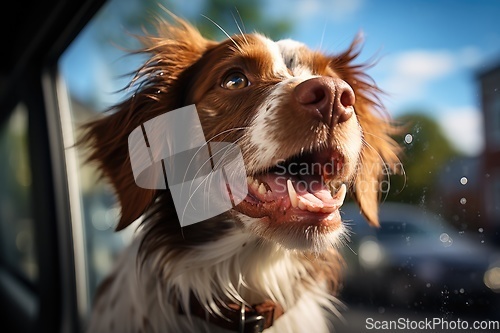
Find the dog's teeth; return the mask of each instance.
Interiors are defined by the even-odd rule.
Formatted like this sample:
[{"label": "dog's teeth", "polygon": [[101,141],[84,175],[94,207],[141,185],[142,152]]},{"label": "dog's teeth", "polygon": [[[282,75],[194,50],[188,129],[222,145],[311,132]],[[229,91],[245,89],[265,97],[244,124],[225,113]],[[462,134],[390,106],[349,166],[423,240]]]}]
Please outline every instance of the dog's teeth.
[{"label": "dog's teeth", "polygon": [[307,207],[304,202],[303,202],[299,200],[298,203],[298,205],[299,209],[303,210],[307,210]]},{"label": "dog's teeth", "polygon": [[249,176],[247,176],[247,184],[250,185],[253,183],[253,178]]},{"label": "dog's teeth", "polygon": [[267,190],[266,189],[266,188],[263,183],[261,183],[258,188],[258,192],[261,194],[265,194]]},{"label": "dog's teeth", "polygon": [[347,188],[345,184],[342,184],[337,192],[335,196],[337,200],[341,201],[342,202],[344,201],[346,196],[347,190]]},{"label": "dog's teeth", "polygon": [[311,205],[308,205],[307,208],[308,211],[313,212],[319,212],[322,208],[323,207]]},{"label": "dog's teeth", "polygon": [[325,208],[321,208],[320,211],[324,213],[332,213],[335,209],[331,207],[323,207]]},{"label": "dog's teeth", "polygon": [[287,182],[287,186],[289,198],[293,208],[297,208],[298,204],[298,199],[297,194],[290,179],[288,179]]},{"label": "dog's teeth", "polygon": [[253,184],[252,182],[252,186],[254,189],[258,189],[259,187],[259,183],[257,179],[254,179]]}]

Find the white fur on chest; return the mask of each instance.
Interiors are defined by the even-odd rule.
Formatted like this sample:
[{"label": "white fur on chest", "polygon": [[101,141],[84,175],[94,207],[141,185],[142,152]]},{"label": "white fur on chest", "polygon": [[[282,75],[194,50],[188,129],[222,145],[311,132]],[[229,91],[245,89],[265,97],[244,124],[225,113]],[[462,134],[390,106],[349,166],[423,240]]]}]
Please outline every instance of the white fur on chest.
[{"label": "white fur on chest", "polygon": [[196,295],[201,303],[214,312],[219,311],[213,299],[220,298],[250,304],[261,302],[266,299],[270,299],[280,304],[286,312],[265,332],[329,332],[331,317],[339,314],[335,306],[339,304],[335,297],[328,293],[325,287],[313,279],[306,261],[299,259],[300,254],[260,240],[236,228],[221,239],[184,252],[166,263],[161,261],[161,252],[154,258],[148,258],[140,271],[137,256],[141,235],[124,251],[112,273],[113,281],[105,290],[95,304],[87,333],[114,332],[230,332],[217,326],[207,324],[197,317],[180,315],[177,307],[172,306],[168,300],[174,297],[187,309],[191,293]]}]

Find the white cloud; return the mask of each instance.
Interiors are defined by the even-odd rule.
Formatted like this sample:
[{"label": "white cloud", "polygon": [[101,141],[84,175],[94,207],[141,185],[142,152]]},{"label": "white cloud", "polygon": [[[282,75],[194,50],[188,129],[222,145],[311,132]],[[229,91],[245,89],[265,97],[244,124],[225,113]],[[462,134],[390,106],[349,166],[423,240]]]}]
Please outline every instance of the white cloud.
[{"label": "white cloud", "polygon": [[429,83],[445,76],[449,74],[455,70],[457,66],[456,59],[450,52],[446,51],[413,50],[398,54],[388,59],[390,64],[388,77],[380,83],[381,87],[399,101],[405,101],[417,99],[423,96]]},{"label": "white cloud", "polygon": [[455,63],[453,56],[448,51],[412,51],[401,54],[396,60],[395,65],[395,70],[403,76],[420,80],[427,80],[441,77],[453,70]]},{"label": "white cloud", "polygon": [[393,100],[397,100],[398,104],[417,101],[423,98],[433,82],[444,78],[462,69],[469,69],[474,67],[481,62],[482,56],[478,49],[472,46],[468,46],[455,52],[448,50],[428,50],[418,49],[407,51],[391,56],[384,60],[385,77],[379,83],[380,87],[391,95]]},{"label": "white cloud", "polygon": [[455,148],[459,151],[470,156],[474,156],[480,153],[484,147],[483,120],[482,113],[478,108],[471,106],[466,107],[462,107],[446,110],[439,115],[437,119],[445,134]]}]

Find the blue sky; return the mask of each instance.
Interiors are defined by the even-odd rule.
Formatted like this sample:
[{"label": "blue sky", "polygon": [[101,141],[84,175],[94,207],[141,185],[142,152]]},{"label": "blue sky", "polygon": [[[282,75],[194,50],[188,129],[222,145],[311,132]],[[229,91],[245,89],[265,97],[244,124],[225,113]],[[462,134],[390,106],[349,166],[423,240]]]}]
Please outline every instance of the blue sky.
[{"label": "blue sky", "polygon": [[[312,48],[320,48],[328,52],[336,52],[345,49],[357,33],[363,33],[365,42],[360,60],[366,60],[375,56],[379,59],[378,64],[368,72],[388,95],[384,100],[386,107],[392,115],[397,116],[413,110],[419,110],[435,118],[454,145],[465,154],[476,155],[481,151],[483,144],[482,121],[478,91],[477,73],[488,68],[493,64],[500,64],[500,1],[492,0],[473,1],[459,0],[412,1],[380,0],[263,0],[263,10],[268,19],[287,18],[293,22],[293,28],[288,37],[304,42]],[[123,55],[109,43],[109,48],[105,50],[96,46],[96,38],[102,34],[97,27],[87,29],[72,46],[61,63],[63,72],[70,90],[83,94],[90,90],[104,99],[112,101],[111,92],[123,86],[123,81],[105,78],[106,73],[121,72],[132,70],[131,63],[118,60]],[[165,6],[178,9],[177,14],[202,15],[202,0],[186,1],[170,0],[164,2]],[[132,4],[136,0],[122,1],[114,0],[115,5],[108,8],[106,30],[124,31],[118,19],[115,23],[110,17],[118,11],[134,10]],[[86,71],[82,64],[90,61],[98,69],[97,73]],[[230,31],[236,31],[234,27],[223,27]]]}]

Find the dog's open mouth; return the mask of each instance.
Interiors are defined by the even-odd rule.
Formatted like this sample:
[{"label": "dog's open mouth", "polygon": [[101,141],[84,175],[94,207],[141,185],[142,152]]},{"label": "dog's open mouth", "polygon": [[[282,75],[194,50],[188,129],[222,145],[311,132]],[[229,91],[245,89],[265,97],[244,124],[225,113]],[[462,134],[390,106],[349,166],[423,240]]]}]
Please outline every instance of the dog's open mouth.
[{"label": "dog's open mouth", "polygon": [[343,204],[347,190],[346,185],[340,182],[344,164],[344,157],[332,149],[326,149],[322,151],[298,155],[279,163],[267,171],[247,177],[248,189],[248,195],[235,209],[248,216],[256,218],[269,218],[271,223],[299,222],[310,225],[333,227],[340,223],[339,209]]}]

